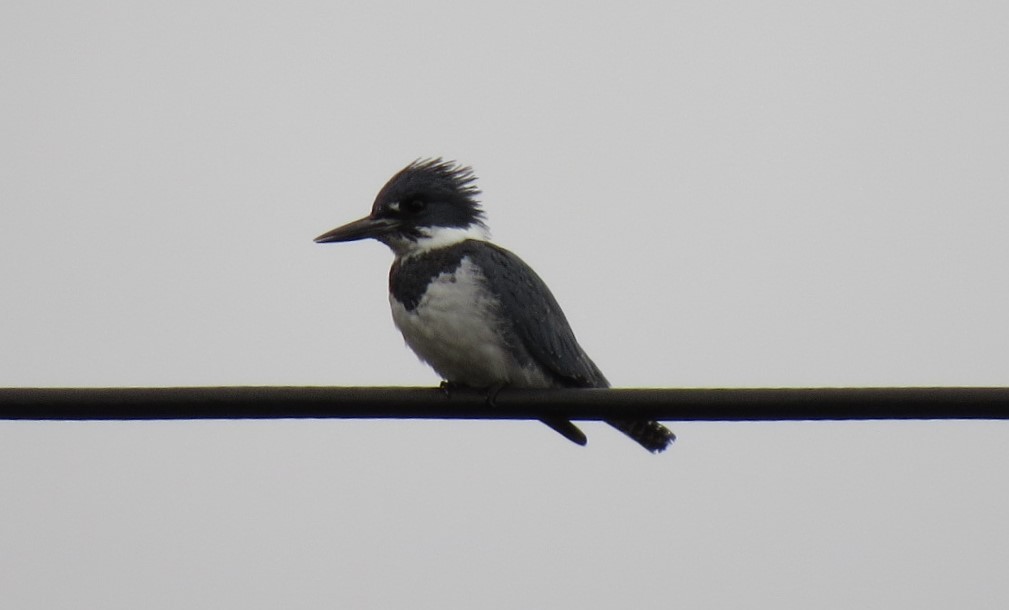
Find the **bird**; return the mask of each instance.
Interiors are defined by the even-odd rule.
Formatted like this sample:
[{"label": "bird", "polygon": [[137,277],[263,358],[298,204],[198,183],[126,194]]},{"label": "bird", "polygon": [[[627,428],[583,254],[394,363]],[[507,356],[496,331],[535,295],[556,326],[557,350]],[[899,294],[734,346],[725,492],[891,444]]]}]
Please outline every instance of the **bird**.
[{"label": "bird", "polygon": [[[315,238],[316,244],[374,239],[390,247],[395,257],[389,273],[389,297],[394,323],[416,355],[444,379],[443,387],[464,387],[486,390],[491,398],[502,388],[607,388],[611,384],[579,344],[559,304],[543,280],[517,255],[491,242],[473,168],[439,158],[419,158],[392,176],[377,194],[369,215],[331,230]],[[662,452],[676,439],[673,433],[657,421],[633,419],[607,419],[608,423],[653,453]],[[576,444],[586,445],[586,435],[571,422],[557,417],[540,420]]]}]

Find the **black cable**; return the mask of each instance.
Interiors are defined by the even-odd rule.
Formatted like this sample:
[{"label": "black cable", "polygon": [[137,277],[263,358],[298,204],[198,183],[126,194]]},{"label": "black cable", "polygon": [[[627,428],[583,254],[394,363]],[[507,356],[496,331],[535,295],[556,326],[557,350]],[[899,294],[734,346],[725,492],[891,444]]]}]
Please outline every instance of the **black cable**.
[{"label": "black cable", "polygon": [[456,389],[446,392],[436,388],[383,387],[242,387],[114,388],[0,388],[0,420],[145,420],[318,418],[501,419],[566,418],[576,420],[594,420],[618,418],[643,418],[670,421],[900,420],[907,419],[1009,419],[1009,388],[952,387],[912,388],[754,388],[732,389],[611,389],[501,390],[490,404],[484,392]]}]

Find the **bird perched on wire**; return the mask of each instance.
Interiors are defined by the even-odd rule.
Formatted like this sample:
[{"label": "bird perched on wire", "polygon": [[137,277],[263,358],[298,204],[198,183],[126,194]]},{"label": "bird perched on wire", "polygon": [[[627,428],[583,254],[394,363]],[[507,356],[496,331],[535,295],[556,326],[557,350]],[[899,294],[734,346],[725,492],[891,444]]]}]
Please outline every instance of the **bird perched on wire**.
[{"label": "bird perched on wire", "polygon": [[[412,350],[450,384],[489,390],[493,394],[503,387],[528,388],[609,388],[607,379],[579,345],[557,301],[541,278],[515,254],[490,242],[472,169],[439,158],[417,160],[393,176],[378,193],[369,216],[332,230],[314,239],[318,243],[342,242],[373,238],[389,246],[396,256],[388,277],[393,320]],[[615,418],[607,422],[652,452],[664,451],[676,436],[657,421]],[[546,424],[576,444],[586,445],[586,437],[572,422],[561,419],[543,419]]]}]

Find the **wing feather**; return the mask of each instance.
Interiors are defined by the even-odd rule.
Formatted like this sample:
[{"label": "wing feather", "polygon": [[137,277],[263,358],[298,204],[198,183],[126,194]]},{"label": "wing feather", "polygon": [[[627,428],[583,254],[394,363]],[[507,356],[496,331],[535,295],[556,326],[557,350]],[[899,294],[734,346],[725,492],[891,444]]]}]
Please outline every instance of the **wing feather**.
[{"label": "wing feather", "polygon": [[465,254],[484,272],[490,289],[500,301],[501,317],[535,362],[555,376],[560,384],[569,387],[609,387],[609,382],[580,346],[560,306],[546,284],[528,265],[512,252],[488,242],[475,242]]}]

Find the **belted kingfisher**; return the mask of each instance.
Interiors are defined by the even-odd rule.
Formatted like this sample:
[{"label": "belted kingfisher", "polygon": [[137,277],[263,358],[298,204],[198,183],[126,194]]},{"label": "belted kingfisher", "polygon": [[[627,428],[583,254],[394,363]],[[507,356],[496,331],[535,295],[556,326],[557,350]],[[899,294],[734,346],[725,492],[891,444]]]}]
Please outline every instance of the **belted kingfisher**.
[{"label": "belted kingfisher", "polygon": [[[609,388],[608,381],[578,343],[557,301],[541,278],[516,255],[490,242],[472,169],[438,158],[417,160],[393,176],[378,193],[369,216],[332,230],[314,239],[317,243],[342,242],[373,238],[389,246],[396,256],[389,275],[390,302],[393,320],[411,349],[450,384],[495,391],[507,386],[519,388]],[[614,419],[607,422],[652,452],[661,452],[676,438],[672,432],[656,421]],[[570,420],[544,419],[544,423],[577,444],[584,445],[588,439]]]}]

